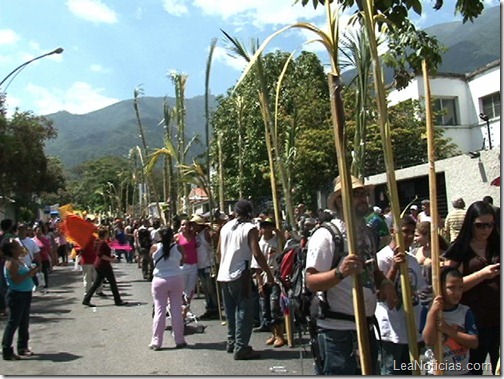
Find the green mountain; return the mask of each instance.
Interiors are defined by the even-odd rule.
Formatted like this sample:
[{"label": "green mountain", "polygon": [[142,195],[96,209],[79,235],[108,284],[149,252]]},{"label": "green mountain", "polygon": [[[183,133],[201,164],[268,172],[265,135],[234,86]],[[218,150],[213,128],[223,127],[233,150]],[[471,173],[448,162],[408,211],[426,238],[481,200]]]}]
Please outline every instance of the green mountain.
[{"label": "green mountain", "polygon": [[[478,69],[500,58],[501,35],[500,18],[500,6],[486,8],[479,17],[472,22],[467,22],[464,24],[460,21],[440,24],[425,29],[426,33],[437,38],[437,39],[447,50],[443,56],[443,61],[438,69],[438,73],[443,73],[466,74]],[[393,71],[386,66],[384,69],[384,81],[387,83],[393,83]],[[355,70],[347,70],[342,75],[343,82],[349,82],[355,75]],[[451,3],[444,6],[453,6]]]},{"label": "green mountain", "polygon": [[[53,121],[58,133],[57,138],[47,142],[46,151],[48,155],[60,157],[65,169],[86,161],[109,155],[127,157],[130,149],[137,145],[143,148],[132,99],[120,102],[96,111],[81,115],[72,114],[64,111],[45,116]],[[164,97],[142,97],[140,100],[139,111],[148,147],[153,148],[162,147],[164,133],[163,111]],[[204,96],[186,99],[186,142],[194,136],[198,136],[201,142],[193,144],[188,156],[189,160],[205,151],[205,129]],[[166,98],[172,108],[175,103],[175,98]],[[211,97],[210,102],[211,107],[215,105],[215,97]],[[176,135],[176,127],[172,126],[174,135]]]},{"label": "green mountain", "polygon": [[[64,111],[45,116],[52,120],[58,131],[57,139],[47,142],[46,150],[47,154],[59,157],[66,169],[85,161],[109,155],[127,156],[130,149],[135,146],[142,146],[132,100],[126,100],[84,115],[75,115]],[[496,6],[485,10],[473,23],[451,22],[430,27],[425,30],[429,35],[435,35],[442,44],[448,48],[443,58],[443,63],[438,71],[442,73],[468,73],[500,58],[500,8]],[[148,145],[153,148],[162,146],[164,131],[162,119],[164,97],[143,97],[140,101],[140,111]],[[201,143],[195,144],[189,155],[189,159],[205,151],[205,129],[204,96],[186,99],[186,142],[196,134],[200,137]],[[385,70],[385,80],[391,83],[392,77],[390,70]],[[343,74],[343,80],[348,80],[352,74],[350,70]],[[174,98],[168,98],[169,105],[173,107],[175,102]],[[210,107],[215,106],[215,97],[211,98]]]}]

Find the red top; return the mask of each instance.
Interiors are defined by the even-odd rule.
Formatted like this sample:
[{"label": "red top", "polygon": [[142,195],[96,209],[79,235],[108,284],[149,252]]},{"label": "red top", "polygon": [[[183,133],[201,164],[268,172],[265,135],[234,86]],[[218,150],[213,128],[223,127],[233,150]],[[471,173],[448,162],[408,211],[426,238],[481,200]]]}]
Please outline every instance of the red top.
[{"label": "red top", "polygon": [[112,269],[111,263],[107,260],[101,259],[101,256],[105,256],[112,257],[112,251],[106,240],[95,240],[94,249],[96,256],[94,263],[94,267],[97,269],[107,270],[108,269]]},{"label": "red top", "polygon": [[80,248],[80,255],[81,259],[80,264],[85,265],[94,264],[96,257],[94,246],[96,239],[93,235],[90,241],[85,247],[86,248]]},{"label": "red top", "polygon": [[33,239],[39,247],[40,248],[40,252],[41,260],[44,261],[50,261],[51,243],[47,238],[43,236],[39,237],[35,236]]}]

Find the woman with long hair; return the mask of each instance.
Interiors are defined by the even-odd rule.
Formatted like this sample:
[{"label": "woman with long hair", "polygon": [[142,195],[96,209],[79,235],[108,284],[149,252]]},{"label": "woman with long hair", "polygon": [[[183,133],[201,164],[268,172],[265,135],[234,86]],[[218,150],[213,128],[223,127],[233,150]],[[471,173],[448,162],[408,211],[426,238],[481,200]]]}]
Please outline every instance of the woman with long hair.
[{"label": "woman with long hair", "polygon": [[[9,309],[9,315],[5,328],[2,341],[2,354],[4,360],[19,360],[21,355],[34,355],[28,346],[29,338],[29,323],[33,286],[33,278],[38,270],[37,266],[28,267],[21,256],[25,250],[15,238],[6,238],[2,243],[1,248],[5,258],[4,272],[8,287],[6,298],[7,305]],[[18,354],[15,354],[12,344],[16,330],[18,335],[17,344],[17,350]]]},{"label": "woman with long hair", "polygon": [[181,269],[182,255],[174,242],[173,230],[170,228],[160,229],[161,242],[154,244],[151,248],[150,252],[154,266],[153,277],[151,284],[151,289],[154,305],[154,312],[151,342],[148,347],[154,350],[159,350],[163,344],[163,339],[166,323],[166,309],[169,299],[169,311],[171,318],[172,327],[176,348],[182,348],[187,346],[184,335],[184,323],[182,311],[183,278]]},{"label": "woman with long hair", "polygon": [[37,225],[34,230],[35,232],[35,236],[33,239],[40,249],[41,267],[42,272],[44,277],[44,288],[47,289],[49,288],[49,275],[51,267],[50,255],[51,253],[51,244],[50,240],[46,236],[46,227],[44,224]]},{"label": "woman with long hair", "polygon": [[461,303],[470,307],[474,314],[479,336],[479,347],[470,351],[470,362],[474,365],[471,374],[482,375],[482,365],[489,353],[492,366],[492,371],[495,375],[496,364],[499,357],[500,340],[500,235],[495,227],[496,217],[493,207],[482,201],[476,201],[468,207],[459,235],[444,254],[445,264],[459,269],[463,275],[463,294]]}]

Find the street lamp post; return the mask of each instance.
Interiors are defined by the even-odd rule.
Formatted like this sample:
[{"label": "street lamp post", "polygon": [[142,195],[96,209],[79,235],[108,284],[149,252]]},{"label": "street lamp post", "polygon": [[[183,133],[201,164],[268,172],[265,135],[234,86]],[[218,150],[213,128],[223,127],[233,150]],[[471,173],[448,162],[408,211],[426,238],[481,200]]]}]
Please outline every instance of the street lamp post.
[{"label": "street lamp post", "polygon": [[486,122],[488,139],[489,149],[490,151],[492,148],[491,138],[490,131],[490,125],[489,118],[486,114],[480,113],[479,116],[481,120]]},{"label": "street lamp post", "polygon": [[[60,47],[48,53],[41,55],[30,60],[20,65],[10,72],[0,83],[0,89],[4,82],[8,79],[14,74],[18,72],[32,62],[50,55],[57,54],[61,54],[64,50],[64,49]],[[2,91],[5,92],[5,89]]]}]

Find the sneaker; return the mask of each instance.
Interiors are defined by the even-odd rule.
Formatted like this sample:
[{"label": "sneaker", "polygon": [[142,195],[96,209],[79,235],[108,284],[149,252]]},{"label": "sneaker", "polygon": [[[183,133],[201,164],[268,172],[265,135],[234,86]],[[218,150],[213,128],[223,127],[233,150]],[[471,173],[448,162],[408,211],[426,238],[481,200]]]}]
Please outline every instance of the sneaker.
[{"label": "sneaker", "polygon": [[18,355],[23,356],[32,356],[34,355],[33,351],[32,351],[28,348],[26,349],[18,349]]},{"label": "sneaker", "polygon": [[153,344],[150,344],[148,345],[149,349],[157,351],[161,349],[161,347],[157,345]]},{"label": "sneaker", "polygon": [[246,348],[245,348],[238,352],[234,352],[234,360],[251,360],[260,358],[260,354],[256,351],[254,351],[250,346]]},{"label": "sneaker", "polygon": [[227,345],[226,349],[227,353],[233,353],[234,351],[234,345],[228,344]]},{"label": "sneaker", "polygon": [[83,301],[82,304],[89,307],[95,307],[97,306],[89,302]]},{"label": "sneaker", "polygon": [[128,302],[126,301],[121,301],[121,302],[114,304],[117,306],[124,306],[128,305]]},{"label": "sneaker", "polygon": [[175,348],[177,349],[181,349],[186,347],[188,345],[187,342],[182,342],[184,343],[176,344]]}]

